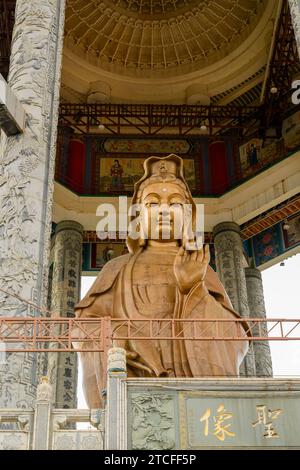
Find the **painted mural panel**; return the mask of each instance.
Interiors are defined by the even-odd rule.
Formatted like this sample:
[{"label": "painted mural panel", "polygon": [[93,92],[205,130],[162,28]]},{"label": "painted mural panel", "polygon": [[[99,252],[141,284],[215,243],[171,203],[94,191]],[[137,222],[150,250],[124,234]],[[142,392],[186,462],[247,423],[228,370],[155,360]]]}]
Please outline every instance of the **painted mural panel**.
[{"label": "painted mural panel", "polygon": [[93,243],[91,247],[91,254],[90,267],[93,269],[101,269],[106,263],[112,259],[117,257],[128,253],[128,251],[125,243],[98,242],[100,243]]},{"label": "painted mural panel", "polygon": [[[100,241],[96,231],[85,231],[83,234],[83,247],[82,270],[84,272],[99,272],[109,260],[128,253],[125,237],[124,239],[117,238],[115,241],[111,238],[105,241]],[[210,234],[206,233],[205,239],[205,243],[210,243],[210,252],[211,256],[210,265],[216,272],[215,252],[214,246],[210,241]]]},{"label": "painted mural panel", "polygon": [[288,150],[292,150],[299,146],[300,144],[300,112],[297,112],[283,121],[282,133],[284,140],[286,149]]},{"label": "painted mural panel", "polygon": [[249,141],[243,145],[239,147],[241,166],[243,173],[247,172],[257,165],[260,159],[261,150],[262,146],[262,140],[255,138]]},{"label": "painted mural panel", "polygon": [[272,163],[284,157],[284,152],[285,152],[283,139],[275,140],[267,145],[263,147],[261,139],[254,138],[249,141],[243,145],[239,147],[240,158],[242,174],[244,178],[252,175],[258,172],[265,167]]},{"label": "painted mural panel", "polygon": [[[145,158],[137,158],[121,157],[117,158],[109,157],[102,157],[100,160],[100,192],[122,192],[133,191],[134,183],[140,179],[144,172],[143,165]],[[193,159],[184,159],[184,164],[185,176],[191,190],[196,189],[195,164]]]},{"label": "painted mural panel", "polygon": [[297,214],[296,216],[287,220],[287,224],[289,228],[287,230],[283,230],[284,240],[284,244],[286,249],[292,248],[300,243],[300,214]]},{"label": "painted mural panel", "polygon": [[255,265],[259,266],[271,260],[282,253],[281,233],[280,228],[280,223],[264,231],[257,235],[253,239],[253,246],[255,257]]},{"label": "painted mural panel", "polygon": [[175,153],[184,154],[188,153],[190,149],[190,145],[188,141],[180,139],[169,140],[163,139],[107,139],[104,144],[104,148],[106,152],[111,153],[152,153],[156,154],[163,153],[161,154]]}]

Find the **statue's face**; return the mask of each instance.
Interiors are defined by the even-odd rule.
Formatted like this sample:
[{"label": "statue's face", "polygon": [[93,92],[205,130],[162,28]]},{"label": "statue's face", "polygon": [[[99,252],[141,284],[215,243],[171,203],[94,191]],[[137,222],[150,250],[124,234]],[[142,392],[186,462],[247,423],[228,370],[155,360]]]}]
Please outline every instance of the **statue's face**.
[{"label": "statue's face", "polygon": [[184,190],[178,184],[169,182],[158,182],[150,184],[143,190],[141,200],[143,211],[141,215],[141,224],[143,232],[147,239],[152,239],[167,242],[182,238],[184,215],[184,205],[188,203]]}]

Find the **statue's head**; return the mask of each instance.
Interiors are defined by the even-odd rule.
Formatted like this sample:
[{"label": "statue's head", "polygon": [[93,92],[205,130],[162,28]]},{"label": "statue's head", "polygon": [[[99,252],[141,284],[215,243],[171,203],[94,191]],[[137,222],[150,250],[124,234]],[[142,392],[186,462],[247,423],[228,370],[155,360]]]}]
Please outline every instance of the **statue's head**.
[{"label": "statue's head", "polygon": [[[138,205],[140,207],[139,230],[139,238],[137,239],[129,235],[127,239],[127,245],[130,252],[135,252],[138,248],[147,244],[147,240],[155,239],[163,243],[176,241],[180,245],[186,245],[187,241],[191,242],[191,232],[195,233],[195,229],[196,207],[188,186],[184,178],[183,169],[183,159],[176,155],[172,154],[166,157],[150,157],[144,161],[144,175],[135,185],[132,201],[132,206]],[[134,213],[133,219],[137,216]]]}]

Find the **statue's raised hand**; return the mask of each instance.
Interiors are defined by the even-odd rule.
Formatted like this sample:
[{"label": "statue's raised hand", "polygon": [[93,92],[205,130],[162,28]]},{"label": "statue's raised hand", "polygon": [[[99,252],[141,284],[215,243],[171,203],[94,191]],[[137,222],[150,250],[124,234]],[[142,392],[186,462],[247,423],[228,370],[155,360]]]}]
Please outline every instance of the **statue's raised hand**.
[{"label": "statue's raised hand", "polygon": [[177,283],[179,288],[182,293],[187,294],[192,287],[204,279],[210,259],[209,245],[205,245],[205,247],[198,250],[192,251],[186,250],[181,246],[175,258],[174,263],[174,272]]}]

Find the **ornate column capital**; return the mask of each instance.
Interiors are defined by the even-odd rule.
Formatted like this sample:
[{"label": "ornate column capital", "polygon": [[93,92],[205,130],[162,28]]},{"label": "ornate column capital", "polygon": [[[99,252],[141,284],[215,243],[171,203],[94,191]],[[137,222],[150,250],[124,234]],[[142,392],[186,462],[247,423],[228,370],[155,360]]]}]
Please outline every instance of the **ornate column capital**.
[{"label": "ornate column capital", "polygon": [[84,229],[82,225],[76,221],[66,220],[67,221],[62,221],[58,223],[55,230],[55,234],[59,233],[61,231],[70,230],[80,232],[78,233],[82,234]]},{"label": "ornate column capital", "polygon": [[260,270],[259,270],[256,268],[251,267],[247,267],[246,266],[245,271],[246,278],[256,278],[260,280],[262,280],[262,276]]},{"label": "ornate column capital", "polygon": [[118,347],[113,347],[108,350],[108,363],[107,365],[108,369],[108,373],[113,372],[126,372],[126,353],[125,349]]},{"label": "ornate column capital", "polygon": [[223,232],[229,232],[229,231],[238,233],[239,235],[240,233],[240,227],[237,223],[233,222],[224,222],[217,224],[213,229],[213,235],[214,237]]},{"label": "ornate column capital", "polygon": [[107,372],[107,394],[105,436],[105,449],[108,450],[115,449],[122,450],[127,448],[127,385],[125,380],[127,376],[126,371],[126,352],[123,348],[117,347],[113,347],[108,350]]}]

